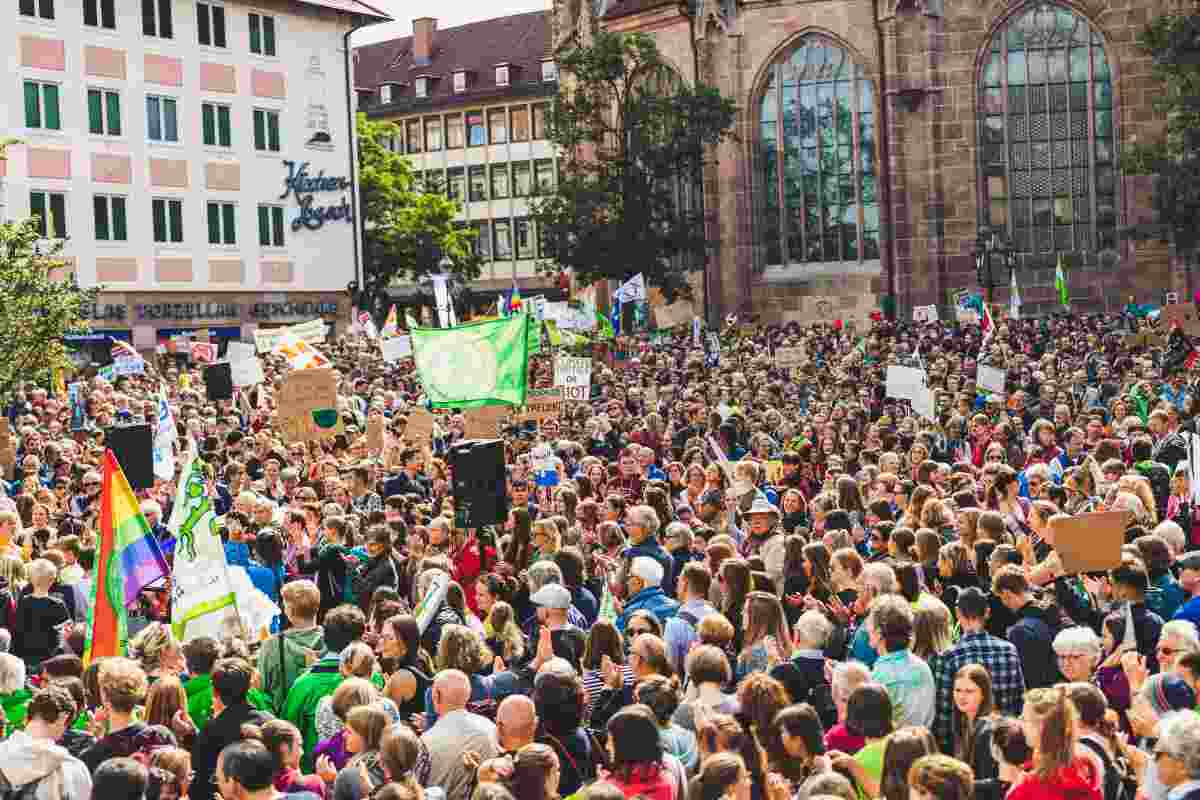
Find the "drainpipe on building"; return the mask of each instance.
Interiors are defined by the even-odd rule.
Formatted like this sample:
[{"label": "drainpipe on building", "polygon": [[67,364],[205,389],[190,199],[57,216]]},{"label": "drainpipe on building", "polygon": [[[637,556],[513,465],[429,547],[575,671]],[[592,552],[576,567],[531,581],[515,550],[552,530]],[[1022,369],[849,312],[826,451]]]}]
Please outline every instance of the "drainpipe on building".
[{"label": "drainpipe on building", "polygon": [[884,244],[886,264],[885,275],[886,285],[886,296],[889,301],[890,318],[895,319],[898,314],[895,287],[895,223],[893,215],[894,211],[891,198],[890,121],[884,34],[879,18],[879,0],[872,0],[873,24],[877,41],[877,59],[879,110],[880,120],[879,145],[882,152],[881,165],[880,193],[886,215],[887,225],[887,236]]},{"label": "drainpipe on building", "polygon": [[[359,212],[358,193],[358,179],[356,119],[353,84],[351,37],[356,31],[373,23],[363,23],[364,18],[354,15],[351,28],[343,36],[344,49],[345,83],[349,145],[350,202],[354,231],[353,238],[353,249],[355,280],[362,292],[366,287],[361,256],[361,240],[363,225]],[[355,298],[351,297],[351,305],[355,305]]]}]

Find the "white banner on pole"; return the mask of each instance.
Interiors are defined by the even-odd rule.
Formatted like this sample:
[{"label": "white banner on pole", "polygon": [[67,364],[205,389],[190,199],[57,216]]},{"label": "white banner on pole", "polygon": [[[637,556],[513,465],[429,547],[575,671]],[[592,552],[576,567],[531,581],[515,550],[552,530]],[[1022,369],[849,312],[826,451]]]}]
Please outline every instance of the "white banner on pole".
[{"label": "white banner on pole", "polygon": [[381,345],[384,362],[394,362],[406,357],[412,357],[412,352],[411,337],[406,335],[393,337],[381,340]]},{"label": "white banner on pole", "polygon": [[1006,370],[1000,369],[986,365],[978,365],[977,370],[976,382],[977,387],[990,393],[994,394],[1005,395]]},{"label": "white banner on pole", "polygon": [[925,372],[917,367],[895,366],[889,366],[887,370],[885,387],[887,397],[912,401],[920,391],[925,389]]}]

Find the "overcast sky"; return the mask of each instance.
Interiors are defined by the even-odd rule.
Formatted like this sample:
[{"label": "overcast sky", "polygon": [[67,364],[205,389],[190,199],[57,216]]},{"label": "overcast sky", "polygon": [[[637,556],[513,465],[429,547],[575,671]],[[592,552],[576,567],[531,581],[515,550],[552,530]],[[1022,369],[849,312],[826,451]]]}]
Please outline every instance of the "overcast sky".
[{"label": "overcast sky", "polygon": [[374,0],[369,0],[370,4],[387,12],[395,19],[394,23],[374,25],[354,35],[353,45],[361,45],[411,35],[413,17],[430,16],[437,18],[439,29],[459,26],[468,23],[542,9],[550,9],[549,0],[494,0],[487,2],[475,0]]}]

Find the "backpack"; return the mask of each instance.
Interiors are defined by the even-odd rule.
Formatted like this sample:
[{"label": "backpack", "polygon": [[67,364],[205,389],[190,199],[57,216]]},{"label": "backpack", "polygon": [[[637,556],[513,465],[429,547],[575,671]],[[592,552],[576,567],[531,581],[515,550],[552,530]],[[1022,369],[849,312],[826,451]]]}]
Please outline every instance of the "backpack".
[{"label": "backpack", "polygon": [[1124,761],[1115,762],[1100,744],[1082,737],[1079,741],[1098,756],[1104,765],[1105,773],[1103,792],[1104,800],[1132,800],[1136,795],[1138,787],[1136,776],[1132,776]]},{"label": "backpack", "polygon": [[4,774],[0,769],[0,800],[34,800],[38,787],[42,781],[49,777],[49,774],[28,783],[18,786],[13,786]]}]

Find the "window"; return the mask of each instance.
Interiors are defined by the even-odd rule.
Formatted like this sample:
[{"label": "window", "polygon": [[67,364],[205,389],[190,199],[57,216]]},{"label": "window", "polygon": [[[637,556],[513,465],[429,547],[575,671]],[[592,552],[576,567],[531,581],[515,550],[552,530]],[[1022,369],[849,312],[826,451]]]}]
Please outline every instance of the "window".
[{"label": "window", "polygon": [[491,144],[499,144],[507,142],[507,113],[505,109],[490,110],[488,114],[490,137]]},{"label": "window", "polygon": [[536,104],[532,107],[533,117],[533,140],[541,140],[546,138],[546,123],[547,105],[543,103]]},{"label": "window", "polygon": [[447,197],[452,200],[461,201],[465,195],[464,182],[465,184],[464,171],[462,167],[448,169],[446,185],[447,191]]},{"label": "window", "polygon": [[156,243],[183,243],[183,225],[182,200],[172,199],[154,198],[152,202],[152,216],[153,238]]},{"label": "window", "polygon": [[21,16],[35,17],[50,20],[55,19],[54,6],[53,0],[20,0],[19,7]]},{"label": "window", "polygon": [[442,148],[442,123],[440,118],[429,118],[424,121],[426,144],[427,151],[440,151]]},{"label": "window", "polygon": [[1118,197],[1116,193],[1117,155],[1111,70],[1099,34],[1083,19],[1064,7],[1041,2],[1012,17],[992,38],[978,78],[981,223],[1008,232],[1017,251],[1038,256],[1049,265],[1057,254],[1074,251],[1089,254],[1116,247]]},{"label": "window", "polygon": [[202,139],[205,146],[228,148],[232,146],[231,125],[231,107],[224,105],[209,103],[202,103]]},{"label": "window", "polygon": [[496,220],[493,222],[494,234],[494,244],[493,251],[495,258],[500,259],[512,258],[511,224],[511,220]]},{"label": "window", "polygon": [[84,25],[94,27],[99,27],[112,30],[116,28],[115,0],[83,0],[83,9]]},{"label": "window", "polygon": [[123,242],[127,241],[126,198],[118,196],[96,195],[93,200],[95,240],[100,241]]},{"label": "window", "polygon": [[392,101],[392,94],[393,88],[391,84],[382,84],[379,89],[380,104],[390,104]]},{"label": "window", "polygon": [[63,239],[67,238],[65,194],[58,192],[30,191],[30,214],[38,218],[37,228],[40,237],[44,239],[48,238]]},{"label": "window", "polygon": [[120,95],[117,91],[98,89],[87,89],[88,103],[89,133],[99,135],[122,136]]},{"label": "window", "polygon": [[486,144],[486,134],[483,121],[483,114],[480,110],[473,112],[467,112],[466,117],[466,122],[468,137],[468,142],[470,146],[481,146]]},{"label": "window", "polygon": [[235,207],[234,203],[218,202],[207,202],[207,213],[208,239],[210,245],[236,245]]},{"label": "window", "polygon": [[760,107],[760,143],[767,264],[812,263],[879,259],[879,210],[876,187],[873,87],[843,49],[823,36],[804,36],[796,47],[773,67]]},{"label": "window", "polygon": [[535,184],[538,192],[553,192],[555,183],[554,170],[554,163],[549,158],[535,161]]},{"label": "window", "polygon": [[419,153],[423,152],[422,132],[422,124],[420,120],[411,120],[406,123],[406,136],[409,153]]},{"label": "window", "polygon": [[147,36],[168,39],[173,38],[173,25],[172,8],[173,0],[142,0],[143,35]]},{"label": "window", "polygon": [[282,206],[268,205],[259,205],[258,212],[259,244],[264,247],[284,247],[284,210]]},{"label": "window", "polygon": [[152,96],[147,96],[146,100],[147,116],[147,131],[148,139],[152,141],[171,142],[178,142],[177,114],[176,101],[171,98]]},{"label": "window", "polygon": [[543,60],[541,64],[542,78],[542,82],[553,82],[557,80],[557,68],[556,63],[552,60]]},{"label": "window", "polygon": [[462,93],[466,91],[467,76],[465,71],[460,70],[453,73],[453,91],[456,93]]},{"label": "window", "polygon": [[509,85],[509,65],[502,65],[495,68],[495,84],[500,87],[505,87]]},{"label": "window", "polygon": [[526,218],[516,219],[516,251],[518,259],[531,259],[535,257],[535,241],[532,234],[533,228],[531,221]]},{"label": "window", "polygon": [[487,199],[487,178],[484,166],[473,166],[469,168],[469,200],[473,202],[478,201],[482,201]]},{"label": "window", "polygon": [[428,77],[417,77],[414,82],[415,90],[415,96],[418,98],[424,98],[428,96]]},{"label": "window", "polygon": [[490,227],[487,221],[471,223],[475,233],[475,238],[472,244],[473,253],[478,256],[483,260],[490,261],[492,252],[492,245]]},{"label": "window", "polygon": [[26,80],[24,84],[25,118],[25,127],[52,130],[61,130],[61,122],[59,88],[57,84]]},{"label": "window", "polygon": [[523,142],[529,140],[529,108],[525,106],[518,106],[510,109],[511,113],[511,141],[516,142]]},{"label": "window", "polygon": [[521,162],[515,162],[512,164],[513,176],[513,196],[516,197],[528,196],[531,192],[532,186],[532,173],[531,164],[525,160]]},{"label": "window", "polygon": [[225,10],[223,6],[205,2],[197,2],[197,28],[199,44],[219,48],[227,48]]},{"label": "window", "polygon": [[249,47],[251,53],[271,57],[276,56],[276,33],[274,17],[251,12],[248,16],[250,46]]},{"label": "window", "polygon": [[434,169],[425,171],[423,182],[423,191],[427,193],[436,194],[441,194],[445,189],[445,175],[443,170],[439,169]]},{"label": "window", "polygon": [[463,116],[460,114],[452,114],[445,117],[446,131],[446,145],[447,149],[455,149],[464,147],[464,127]]},{"label": "window", "polygon": [[491,166],[491,197],[494,199],[504,199],[510,197],[509,173],[507,164],[500,164]]},{"label": "window", "polygon": [[279,152],[281,148],[280,139],[279,112],[260,109],[255,109],[253,113],[254,131],[254,146],[257,151],[270,152]]}]

